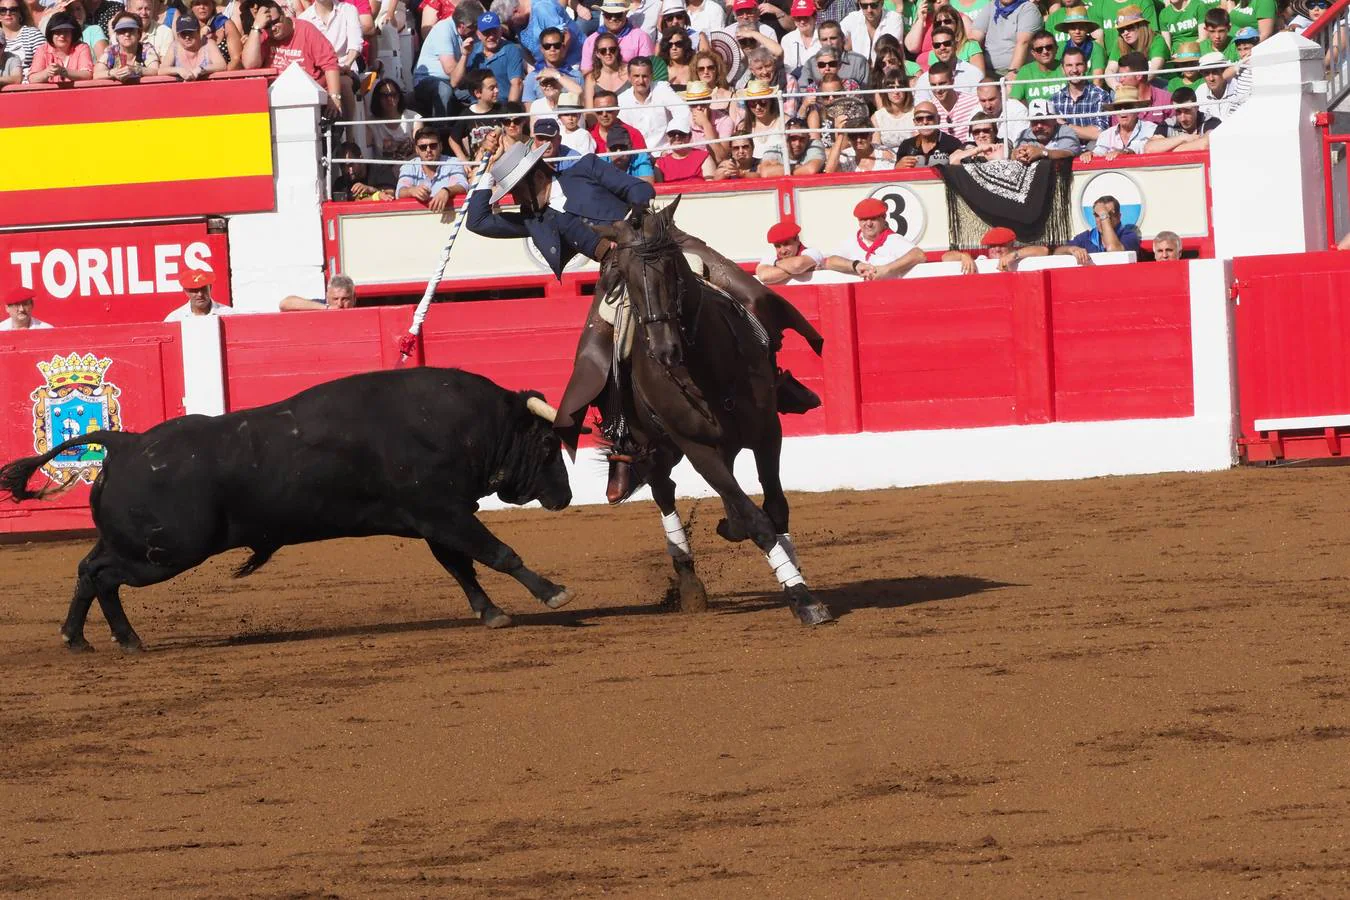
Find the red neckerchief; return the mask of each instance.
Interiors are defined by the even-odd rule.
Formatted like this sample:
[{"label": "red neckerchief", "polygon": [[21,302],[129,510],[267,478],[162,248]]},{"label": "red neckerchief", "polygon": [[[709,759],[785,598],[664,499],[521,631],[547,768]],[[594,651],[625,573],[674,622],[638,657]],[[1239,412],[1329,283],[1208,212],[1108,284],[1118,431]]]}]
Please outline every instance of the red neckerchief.
[{"label": "red neckerchief", "polygon": [[856,239],[859,246],[865,253],[864,261],[870,260],[870,258],[885,242],[893,233],[888,227],[879,234],[874,243],[870,245],[864,242],[860,229],[856,235]]}]

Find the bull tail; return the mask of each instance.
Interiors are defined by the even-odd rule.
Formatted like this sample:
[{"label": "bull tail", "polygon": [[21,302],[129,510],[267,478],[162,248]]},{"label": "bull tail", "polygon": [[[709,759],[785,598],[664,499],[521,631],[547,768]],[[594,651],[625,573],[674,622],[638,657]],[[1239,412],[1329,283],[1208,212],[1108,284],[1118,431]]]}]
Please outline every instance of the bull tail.
[{"label": "bull tail", "polygon": [[252,554],[233,574],[233,578],[243,578],[255,572],[269,561],[278,548],[273,546],[263,548],[252,548]]},{"label": "bull tail", "polygon": [[27,500],[54,498],[73,488],[79,479],[73,478],[63,483],[52,483],[36,490],[29,490],[28,482],[35,472],[59,454],[72,447],[94,444],[102,444],[110,449],[136,436],[130,433],[113,431],[97,431],[70,439],[52,448],[43,455],[18,459],[0,467],[0,498],[7,494],[15,502]]}]

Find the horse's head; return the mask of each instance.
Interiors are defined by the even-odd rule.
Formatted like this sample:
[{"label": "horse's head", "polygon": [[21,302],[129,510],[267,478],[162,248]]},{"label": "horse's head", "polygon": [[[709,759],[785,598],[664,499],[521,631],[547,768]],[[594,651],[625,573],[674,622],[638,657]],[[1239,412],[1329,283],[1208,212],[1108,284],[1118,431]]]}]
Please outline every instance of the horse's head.
[{"label": "horse's head", "polygon": [[601,237],[615,242],[615,263],[626,283],[636,322],[652,356],[667,369],[682,363],[682,342],[679,328],[687,267],[679,246],[670,234],[670,228],[679,202],[678,198],[658,213],[644,215],[634,223],[623,221],[603,226],[593,226]]}]

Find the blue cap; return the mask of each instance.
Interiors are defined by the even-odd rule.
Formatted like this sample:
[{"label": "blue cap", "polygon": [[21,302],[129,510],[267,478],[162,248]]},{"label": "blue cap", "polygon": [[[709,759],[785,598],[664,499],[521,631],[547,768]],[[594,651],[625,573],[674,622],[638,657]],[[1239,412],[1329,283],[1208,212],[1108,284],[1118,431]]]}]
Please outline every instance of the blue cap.
[{"label": "blue cap", "polygon": [[560,126],[557,120],[552,118],[541,117],[534,122],[532,126],[532,135],[538,137],[554,137],[560,135]]},{"label": "blue cap", "polygon": [[490,12],[485,12],[477,19],[477,30],[480,32],[487,32],[496,29],[500,29],[502,25],[500,17],[496,13]]},{"label": "blue cap", "polygon": [[1234,42],[1259,42],[1260,38],[1257,28],[1250,26],[1246,26],[1237,31],[1233,38]]}]

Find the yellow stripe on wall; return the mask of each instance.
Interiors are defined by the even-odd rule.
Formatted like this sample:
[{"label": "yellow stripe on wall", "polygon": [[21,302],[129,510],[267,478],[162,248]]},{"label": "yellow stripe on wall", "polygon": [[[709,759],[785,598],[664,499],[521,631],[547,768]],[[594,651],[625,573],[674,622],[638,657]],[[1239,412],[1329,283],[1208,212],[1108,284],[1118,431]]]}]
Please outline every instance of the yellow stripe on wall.
[{"label": "yellow stripe on wall", "polygon": [[101,123],[82,123],[0,129],[0,143],[6,147],[6,158],[15,163],[0,184],[0,195],[6,192],[211,179],[272,174],[270,116],[266,111],[212,116],[167,118]]}]

